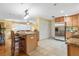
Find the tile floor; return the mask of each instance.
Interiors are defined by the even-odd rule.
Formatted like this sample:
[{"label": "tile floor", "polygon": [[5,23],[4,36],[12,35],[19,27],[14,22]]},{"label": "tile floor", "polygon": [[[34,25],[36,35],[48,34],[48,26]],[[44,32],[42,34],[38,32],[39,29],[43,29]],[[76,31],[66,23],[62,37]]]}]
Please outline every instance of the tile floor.
[{"label": "tile floor", "polygon": [[59,41],[52,39],[43,39],[45,40],[40,40],[39,43],[39,47],[36,47],[38,48],[33,51],[34,52],[29,53],[30,56],[67,56],[67,44],[66,46],[65,42]]},{"label": "tile floor", "polygon": [[55,39],[62,40],[64,41],[65,39],[65,37],[63,36],[55,36]]}]

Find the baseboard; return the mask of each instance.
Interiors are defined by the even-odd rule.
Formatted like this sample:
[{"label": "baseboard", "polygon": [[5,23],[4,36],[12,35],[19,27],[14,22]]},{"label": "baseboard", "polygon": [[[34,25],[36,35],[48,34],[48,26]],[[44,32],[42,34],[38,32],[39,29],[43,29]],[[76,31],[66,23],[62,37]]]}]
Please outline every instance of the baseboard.
[{"label": "baseboard", "polygon": [[51,37],[51,39],[55,39],[55,37]]},{"label": "baseboard", "polygon": [[48,38],[40,39],[41,40],[49,39],[49,36]]},{"label": "baseboard", "polygon": [[65,42],[65,40],[60,40],[55,38],[54,40]]}]

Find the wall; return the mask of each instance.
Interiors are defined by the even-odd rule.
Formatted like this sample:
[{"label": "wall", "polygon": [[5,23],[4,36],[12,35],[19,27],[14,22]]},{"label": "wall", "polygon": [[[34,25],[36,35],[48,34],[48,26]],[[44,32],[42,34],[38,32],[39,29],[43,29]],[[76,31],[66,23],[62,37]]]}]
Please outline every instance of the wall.
[{"label": "wall", "polygon": [[41,18],[39,18],[39,32],[40,36],[39,34],[40,40],[49,38],[50,37],[49,33],[50,35],[50,28],[49,30],[50,23],[47,19]]},{"label": "wall", "polygon": [[55,19],[51,19],[51,38],[55,38]]}]

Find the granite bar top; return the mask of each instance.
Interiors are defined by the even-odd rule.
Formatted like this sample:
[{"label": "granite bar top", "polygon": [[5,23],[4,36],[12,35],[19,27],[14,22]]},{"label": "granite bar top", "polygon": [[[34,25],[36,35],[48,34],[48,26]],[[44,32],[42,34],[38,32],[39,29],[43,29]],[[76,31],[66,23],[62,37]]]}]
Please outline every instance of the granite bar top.
[{"label": "granite bar top", "polygon": [[20,32],[18,33],[19,37],[24,37],[30,35],[40,35],[36,32]]},{"label": "granite bar top", "polygon": [[35,34],[35,32],[20,32],[17,34],[24,35],[31,34]]},{"label": "granite bar top", "polygon": [[73,44],[79,46],[79,38],[70,38],[66,41],[67,43],[68,44]]}]

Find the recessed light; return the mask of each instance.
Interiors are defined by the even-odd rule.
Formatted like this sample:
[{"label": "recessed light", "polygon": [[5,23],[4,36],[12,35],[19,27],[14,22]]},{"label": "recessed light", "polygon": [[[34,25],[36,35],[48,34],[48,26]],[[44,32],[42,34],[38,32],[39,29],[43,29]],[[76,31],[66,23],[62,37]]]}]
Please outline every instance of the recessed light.
[{"label": "recessed light", "polygon": [[56,6],[58,4],[54,3],[53,5]]},{"label": "recessed light", "polygon": [[52,16],[53,19],[55,16]]}]

